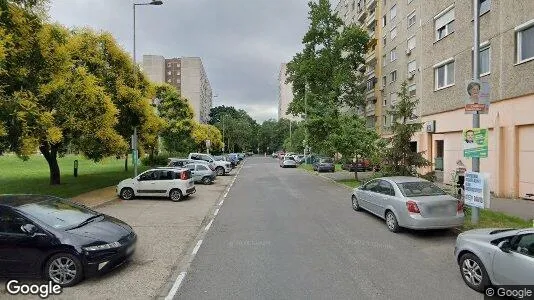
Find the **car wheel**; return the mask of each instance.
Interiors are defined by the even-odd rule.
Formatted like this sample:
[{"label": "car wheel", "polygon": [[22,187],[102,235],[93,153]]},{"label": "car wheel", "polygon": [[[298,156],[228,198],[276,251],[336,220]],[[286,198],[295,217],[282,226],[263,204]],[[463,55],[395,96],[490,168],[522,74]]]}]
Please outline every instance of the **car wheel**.
[{"label": "car wheel", "polygon": [[123,188],[120,193],[120,198],[124,200],[130,200],[134,198],[134,193],[133,189],[129,188]]},{"label": "car wheel", "polygon": [[202,182],[203,184],[208,185],[212,183],[212,182],[211,178],[207,177],[204,177],[202,180]]},{"label": "car wheel", "polygon": [[471,253],[466,253],[461,257],[460,262],[460,271],[462,275],[464,282],[471,288],[479,292],[484,292],[485,287],[491,284],[487,273],[483,264],[477,256]]},{"label": "car wheel", "polygon": [[386,224],[388,228],[391,232],[399,232],[400,228],[398,224],[397,218],[396,218],[395,214],[391,211],[387,211],[386,214],[385,218],[386,220]]},{"label": "car wheel", "polygon": [[352,206],[353,210],[358,211],[362,210],[361,209],[361,208],[358,201],[357,197],[354,195],[352,195]]},{"label": "car wheel", "polygon": [[177,202],[181,201],[183,196],[181,191],[178,189],[172,189],[169,193],[169,197],[173,202]]},{"label": "car wheel", "polygon": [[48,260],[45,268],[46,276],[49,280],[63,287],[73,286],[79,282],[83,279],[83,268],[80,260],[71,254],[65,253],[60,253],[54,255]]},{"label": "car wheel", "polygon": [[226,173],[225,172],[224,168],[220,167],[217,167],[216,169],[216,173],[218,176],[222,176]]}]

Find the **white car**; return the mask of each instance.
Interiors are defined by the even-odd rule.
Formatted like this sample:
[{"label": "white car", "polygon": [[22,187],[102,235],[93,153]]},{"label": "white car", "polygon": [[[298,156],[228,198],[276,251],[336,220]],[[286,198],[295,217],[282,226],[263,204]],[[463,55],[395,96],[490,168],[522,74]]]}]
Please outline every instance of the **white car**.
[{"label": "white car", "polygon": [[138,196],[146,196],[167,197],[176,202],[181,201],[182,199],[196,192],[196,188],[192,179],[191,173],[188,169],[168,168],[161,168],[148,170],[140,174],[136,177],[123,180],[117,185],[116,190],[117,195],[122,199],[126,200],[130,200]]},{"label": "white car", "polygon": [[294,157],[290,155],[286,155],[283,159],[280,160],[280,167],[284,168],[289,167],[295,168],[297,167],[297,163],[294,158]]},{"label": "white car", "polygon": [[190,153],[188,157],[190,159],[206,161],[215,166],[215,171],[218,176],[220,176],[224,175],[232,171],[231,163],[226,161],[218,161],[214,159],[214,157],[208,154],[202,153]]}]

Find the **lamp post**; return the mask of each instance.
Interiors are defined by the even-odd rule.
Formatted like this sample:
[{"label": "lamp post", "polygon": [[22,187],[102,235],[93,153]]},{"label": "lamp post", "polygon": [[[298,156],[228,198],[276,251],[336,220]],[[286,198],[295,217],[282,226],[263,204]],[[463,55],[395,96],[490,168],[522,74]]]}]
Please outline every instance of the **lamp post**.
[{"label": "lamp post", "polygon": [[[134,85],[134,89],[138,88],[137,87],[137,74],[136,51],[136,12],[135,10],[137,5],[162,5],[164,1],[156,0],[152,0],[151,2],[145,3],[134,3],[133,6],[133,67]],[[136,143],[132,142],[133,145],[132,150],[133,154],[134,172],[134,176],[137,176],[137,163],[138,165],[137,158],[137,128],[134,128],[134,134],[132,138]]]}]

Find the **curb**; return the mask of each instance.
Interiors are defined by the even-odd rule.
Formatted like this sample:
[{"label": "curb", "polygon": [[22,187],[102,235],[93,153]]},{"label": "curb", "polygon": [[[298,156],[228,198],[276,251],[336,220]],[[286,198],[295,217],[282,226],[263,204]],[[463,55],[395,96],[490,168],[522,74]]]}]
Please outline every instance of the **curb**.
[{"label": "curb", "polygon": [[[205,228],[209,223],[214,221],[219,210],[223,206],[220,206],[222,200],[226,197],[232,186],[230,182],[220,194],[202,221],[196,233],[187,241],[183,251],[180,253],[181,259],[175,263],[171,270],[170,274],[164,284],[160,288],[158,294],[152,299],[171,299],[175,298],[183,280],[186,276],[190,266],[193,261],[205,235],[210,231]],[[245,160],[243,160],[240,167],[236,171],[234,178],[234,182],[245,164]],[[170,296],[172,290],[175,290],[172,298]]]}]

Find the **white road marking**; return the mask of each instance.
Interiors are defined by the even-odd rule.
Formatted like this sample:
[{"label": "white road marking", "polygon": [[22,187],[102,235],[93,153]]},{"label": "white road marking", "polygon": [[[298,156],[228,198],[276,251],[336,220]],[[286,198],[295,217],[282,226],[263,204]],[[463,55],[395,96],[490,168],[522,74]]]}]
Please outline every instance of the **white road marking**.
[{"label": "white road marking", "polygon": [[213,218],[205,228],[205,231],[208,231],[211,226],[213,222]]},{"label": "white road marking", "polygon": [[226,198],[228,194],[228,191],[224,193],[226,194],[223,195],[223,198]]},{"label": "white road marking", "polygon": [[219,209],[216,209],[214,213],[214,217],[215,216],[219,213]]},{"label": "white road marking", "polygon": [[218,205],[221,206],[224,202],[224,198],[223,201],[222,199]]},{"label": "white road marking", "polygon": [[192,255],[196,255],[196,253],[197,253],[199,249],[201,244],[202,244],[203,240],[199,240],[196,245],[194,249],[193,250]]},{"label": "white road marking", "polygon": [[186,272],[181,272],[177,278],[171,289],[168,294],[165,298],[165,300],[171,300],[173,299],[181,284],[186,275]]}]

